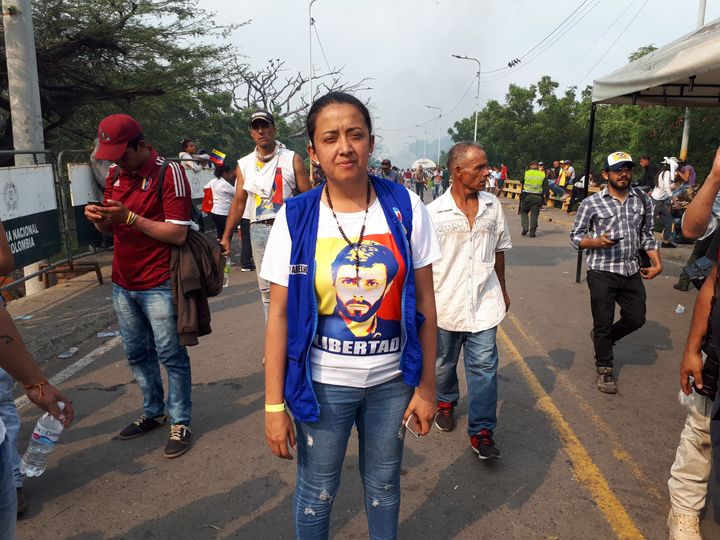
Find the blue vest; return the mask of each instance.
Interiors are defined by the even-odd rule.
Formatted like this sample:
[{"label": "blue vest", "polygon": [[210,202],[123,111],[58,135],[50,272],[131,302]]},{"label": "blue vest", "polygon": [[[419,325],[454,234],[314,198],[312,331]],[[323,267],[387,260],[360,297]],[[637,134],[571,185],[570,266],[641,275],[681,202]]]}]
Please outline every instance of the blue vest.
[{"label": "blue vest", "polygon": [[[310,349],[317,330],[318,308],[315,287],[315,258],[321,197],[324,185],[286,201],[287,222],[292,243],[290,258],[287,310],[288,332],[284,397],[295,419],[301,422],[316,422],[319,418],[320,409],[312,385]],[[422,367],[422,353],[417,332],[424,321],[424,316],[416,311],[414,273],[410,241],[412,230],[412,208],[409,193],[404,186],[376,177],[370,177],[390,230],[405,262],[406,272],[402,293],[401,355],[400,366],[405,384],[415,388],[419,383]]]}]

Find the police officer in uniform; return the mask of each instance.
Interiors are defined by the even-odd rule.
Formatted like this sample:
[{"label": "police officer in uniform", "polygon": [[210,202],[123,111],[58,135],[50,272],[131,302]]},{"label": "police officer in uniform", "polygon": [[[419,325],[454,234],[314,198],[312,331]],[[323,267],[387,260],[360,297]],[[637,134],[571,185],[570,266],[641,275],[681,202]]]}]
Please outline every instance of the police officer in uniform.
[{"label": "police officer in uniform", "polygon": [[537,162],[533,161],[525,172],[522,184],[519,211],[521,219],[522,233],[523,236],[535,237],[538,224],[538,217],[542,203],[547,198],[549,189],[546,177],[545,172],[539,171]]}]

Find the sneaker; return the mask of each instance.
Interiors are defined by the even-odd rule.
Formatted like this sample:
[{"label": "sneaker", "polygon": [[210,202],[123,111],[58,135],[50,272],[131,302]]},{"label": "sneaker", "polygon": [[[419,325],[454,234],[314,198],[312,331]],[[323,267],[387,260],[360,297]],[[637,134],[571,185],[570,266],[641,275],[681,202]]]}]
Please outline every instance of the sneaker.
[{"label": "sneaker", "polygon": [[20,517],[26,512],[27,508],[26,500],[24,495],[24,491],[23,487],[16,487],[17,507],[17,516]]},{"label": "sneaker", "polygon": [[528,233],[528,237],[531,238],[535,238],[536,236],[536,235],[535,231],[531,231]]},{"label": "sneaker", "polygon": [[613,373],[613,368],[598,368],[597,388],[602,392],[610,394],[614,394],[617,393],[617,388],[615,379]]},{"label": "sneaker", "polygon": [[669,532],[669,540],[702,540],[702,536],[700,530],[700,526],[699,517],[675,512],[670,509],[667,521]]},{"label": "sneaker", "polygon": [[164,414],[153,418],[143,415],[123,429],[119,434],[117,438],[124,440],[136,438],[165,424],[168,415]]},{"label": "sneaker", "polygon": [[524,236],[528,234],[528,230],[526,229],[522,229],[521,235]]},{"label": "sneaker", "polygon": [[680,291],[686,292],[689,290],[689,286],[688,285],[684,285],[678,282],[674,284],[673,283],[673,288]]},{"label": "sneaker", "polygon": [[454,412],[454,408],[453,404],[447,402],[439,401],[438,403],[438,407],[434,422],[437,428],[441,431],[450,432],[455,428]]},{"label": "sneaker", "polygon": [[664,240],[661,244],[661,247],[664,248],[677,248],[677,247],[674,243],[670,242],[666,242]]},{"label": "sneaker", "polygon": [[471,449],[478,455],[481,460],[486,460],[499,458],[500,454],[499,450],[496,447],[490,430],[483,428],[478,434],[471,436]]},{"label": "sneaker", "polygon": [[189,450],[192,434],[188,427],[182,424],[172,424],[170,432],[170,437],[165,447],[164,454],[166,458],[174,458],[182,455]]},{"label": "sneaker", "polygon": [[239,270],[241,270],[241,272],[250,272],[255,271],[255,268],[247,268],[243,267]]}]

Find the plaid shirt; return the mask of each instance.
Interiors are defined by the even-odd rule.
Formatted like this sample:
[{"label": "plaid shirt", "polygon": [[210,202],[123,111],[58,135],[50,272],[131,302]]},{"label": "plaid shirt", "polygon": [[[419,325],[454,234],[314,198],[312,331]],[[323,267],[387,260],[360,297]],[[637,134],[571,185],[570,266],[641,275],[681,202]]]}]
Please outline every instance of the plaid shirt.
[{"label": "plaid shirt", "polygon": [[613,239],[620,239],[614,246],[600,249],[589,249],[587,259],[588,269],[610,272],[627,276],[633,275],[639,271],[638,254],[639,249],[650,251],[659,249],[653,234],[653,209],[651,199],[646,193],[631,187],[624,203],[611,195],[606,188],[584,200],[580,206],[570,236],[571,243],[576,249],[580,249],[579,244],[586,237],[595,238],[604,234]]}]

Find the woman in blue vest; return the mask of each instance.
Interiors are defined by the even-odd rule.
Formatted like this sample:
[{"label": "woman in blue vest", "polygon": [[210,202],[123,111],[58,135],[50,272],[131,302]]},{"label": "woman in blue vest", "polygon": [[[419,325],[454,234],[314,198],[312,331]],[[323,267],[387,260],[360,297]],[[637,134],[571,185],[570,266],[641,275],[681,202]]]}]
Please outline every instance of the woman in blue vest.
[{"label": "woman in blue vest", "polygon": [[[266,441],[275,455],[292,460],[289,446],[296,449],[298,465],[293,514],[297,538],[328,538],[331,507],[338,492],[344,456],[353,425],[357,426],[359,446],[359,467],[365,489],[365,506],[371,538],[396,538],[400,501],[400,471],[405,427],[422,436],[429,431],[435,411],[434,370],[437,331],[431,265],[441,254],[428,213],[419,198],[402,185],[367,175],[367,166],[374,144],[369,111],[361,102],[349,94],[332,92],[314,102],[307,119],[310,158],[324,170],[328,180],[319,187],[287,201],[275,220],[260,275],[272,283],[265,347],[266,371]],[[294,427],[286,409],[293,413]]]}]

